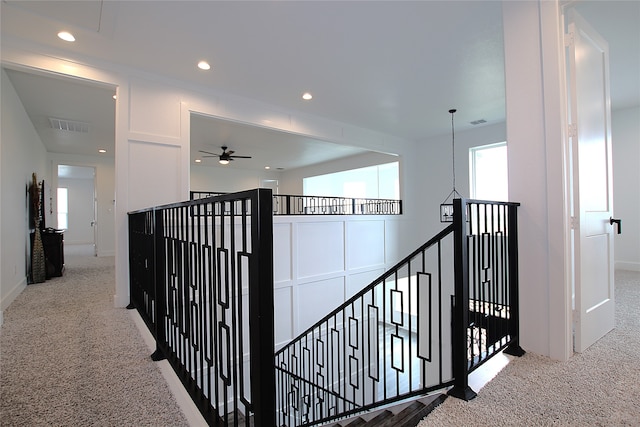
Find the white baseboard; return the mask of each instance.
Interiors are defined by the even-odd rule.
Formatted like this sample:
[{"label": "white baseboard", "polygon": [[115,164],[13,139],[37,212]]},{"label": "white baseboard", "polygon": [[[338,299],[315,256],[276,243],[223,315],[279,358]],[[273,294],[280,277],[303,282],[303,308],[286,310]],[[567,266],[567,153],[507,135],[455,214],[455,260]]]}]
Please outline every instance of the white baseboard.
[{"label": "white baseboard", "polygon": [[27,280],[26,275],[21,281],[14,286],[0,302],[0,325],[4,324],[3,323],[3,313],[21,292],[26,288],[27,284]]},{"label": "white baseboard", "polygon": [[[207,424],[196,406],[175,372],[167,360],[156,362],[169,387],[169,388],[186,418],[190,427],[206,427]],[[137,311],[138,310],[129,310],[132,318],[149,350],[150,356],[156,349],[155,340]]]},{"label": "white baseboard", "polygon": [[640,272],[640,262],[632,262],[620,261],[616,261],[615,265],[615,269],[618,270],[624,270],[635,271]]},{"label": "white baseboard", "polygon": [[98,257],[104,257],[115,256],[115,250],[110,250],[104,251],[98,250]]}]

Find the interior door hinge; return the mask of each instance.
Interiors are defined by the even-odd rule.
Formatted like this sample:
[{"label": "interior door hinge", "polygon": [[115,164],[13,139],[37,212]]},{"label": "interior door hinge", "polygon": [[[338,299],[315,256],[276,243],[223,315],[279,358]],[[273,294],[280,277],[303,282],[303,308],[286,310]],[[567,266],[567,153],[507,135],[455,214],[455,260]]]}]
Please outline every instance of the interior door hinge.
[{"label": "interior door hinge", "polygon": [[575,42],[574,35],[574,33],[573,32],[569,32],[564,35],[564,43],[565,47],[573,47]]}]

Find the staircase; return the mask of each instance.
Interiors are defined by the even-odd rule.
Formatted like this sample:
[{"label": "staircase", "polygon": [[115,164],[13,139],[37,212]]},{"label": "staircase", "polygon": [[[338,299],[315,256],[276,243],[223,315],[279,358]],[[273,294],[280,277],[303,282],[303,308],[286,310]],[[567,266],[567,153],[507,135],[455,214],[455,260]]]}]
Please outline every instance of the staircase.
[{"label": "staircase", "polygon": [[447,398],[447,394],[436,394],[407,402],[401,403],[387,408],[374,411],[356,416],[327,425],[331,427],[357,427],[364,426],[387,427],[415,427],[418,423],[438,406]]}]

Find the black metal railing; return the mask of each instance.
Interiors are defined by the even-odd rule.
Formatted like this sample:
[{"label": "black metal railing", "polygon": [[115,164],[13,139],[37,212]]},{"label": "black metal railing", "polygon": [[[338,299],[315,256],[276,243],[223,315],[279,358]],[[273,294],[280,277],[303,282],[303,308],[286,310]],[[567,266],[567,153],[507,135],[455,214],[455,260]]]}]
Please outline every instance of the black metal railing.
[{"label": "black metal railing", "polygon": [[[350,198],[327,196],[311,196],[291,195],[273,194],[273,215],[398,215],[402,214],[402,201],[393,199]],[[212,192],[191,191],[190,194],[191,199],[200,199],[220,195],[226,193]]]},{"label": "black metal railing", "polygon": [[440,233],[276,353],[276,377],[279,409],[277,425],[293,426],[318,424],[412,396],[453,385],[450,346],[438,346],[437,342],[447,341],[450,334],[450,295],[453,291],[452,265],[448,266],[442,255],[444,248],[453,249],[453,224]]},{"label": "black metal railing", "polygon": [[455,251],[454,255],[456,291],[453,297],[453,316],[452,320],[453,360],[455,384],[448,394],[467,400],[477,395],[468,385],[468,374],[502,350],[506,353],[518,356],[525,354],[519,344],[518,273],[518,246],[517,203],[454,199]]},{"label": "black metal railing", "polygon": [[277,426],[316,425],[451,386],[450,394],[468,400],[476,395],[468,385],[468,374],[505,347],[514,354],[522,353],[518,341],[517,302],[517,239],[516,204],[457,199],[454,206],[454,222],[444,230],[276,353]]},{"label": "black metal railing", "polygon": [[155,337],[157,349],[152,357],[156,360],[167,358],[210,425],[273,425],[275,418],[274,378],[273,359],[274,350],[273,307],[273,231],[271,207],[271,190],[262,189],[186,202],[129,213],[130,282],[132,306],[138,310]]},{"label": "black metal railing", "polygon": [[250,190],[129,213],[130,272],[131,299],[158,342],[155,358],[167,357],[210,425],[300,426],[320,424],[450,386],[449,395],[469,400],[476,394],[468,385],[468,374],[501,351],[516,355],[524,354],[519,345],[518,300],[517,203],[454,199],[454,222],[399,263],[274,354],[272,196],[270,190]]}]

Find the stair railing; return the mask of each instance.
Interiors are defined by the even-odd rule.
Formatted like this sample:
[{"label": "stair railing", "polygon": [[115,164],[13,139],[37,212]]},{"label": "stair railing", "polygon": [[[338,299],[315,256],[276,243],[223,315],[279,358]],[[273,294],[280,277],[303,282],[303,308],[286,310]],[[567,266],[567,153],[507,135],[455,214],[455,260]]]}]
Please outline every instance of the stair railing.
[{"label": "stair railing", "polygon": [[456,199],[454,203],[454,222],[433,238],[278,351],[276,355],[277,426],[317,425],[452,386],[448,394],[467,400],[477,395],[468,385],[468,374],[501,351],[521,356],[518,330],[517,203],[511,203]]},{"label": "stair railing", "polygon": [[450,335],[450,295],[453,291],[453,266],[443,256],[444,249],[453,250],[453,226],[452,224],[307,330],[276,353],[277,426],[315,425],[370,409],[409,397],[453,385],[451,366],[451,347],[437,345]]}]

